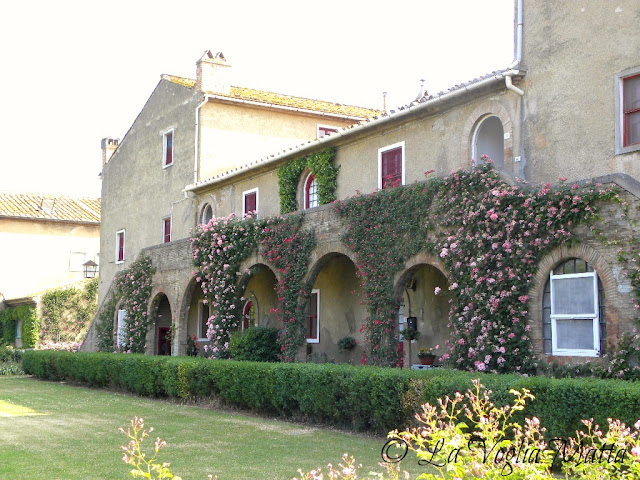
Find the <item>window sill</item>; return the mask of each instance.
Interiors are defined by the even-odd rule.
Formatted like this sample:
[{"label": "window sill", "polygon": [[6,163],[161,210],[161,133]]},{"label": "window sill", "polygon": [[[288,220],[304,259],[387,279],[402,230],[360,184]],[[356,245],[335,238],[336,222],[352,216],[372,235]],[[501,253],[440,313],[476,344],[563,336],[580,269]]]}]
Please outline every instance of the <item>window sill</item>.
[{"label": "window sill", "polygon": [[317,344],[319,343],[319,339],[306,339],[306,342],[310,344]]}]

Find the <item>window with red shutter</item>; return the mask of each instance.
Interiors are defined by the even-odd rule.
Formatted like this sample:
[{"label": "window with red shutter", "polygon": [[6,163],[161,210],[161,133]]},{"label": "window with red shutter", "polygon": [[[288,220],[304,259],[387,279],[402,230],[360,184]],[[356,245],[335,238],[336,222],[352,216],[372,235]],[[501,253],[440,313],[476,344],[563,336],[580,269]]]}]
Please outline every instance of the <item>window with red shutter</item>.
[{"label": "window with red shutter", "polygon": [[379,150],[380,162],[380,172],[379,187],[384,189],[403,184],[403,160],[404,144],[396,145]]},{"label": "window with red shutter", "polygon": [[116,233],[116,262],[119,263],[124,262],[125,235],[125,231],[121,230]]},{"label": "window with red shutter", "polygon": [[626,147],[640,144],[640,74],[623,79],[623,108],[624,138],[623,145]]},{"label": "window with red shutter", "polygon": [[306,338],[308,343],[319,343],[319,290],[313,290],[308,301],[307,302],[305,314],[306,318]]},{"label": "window with red shutter", "polygon": [[322,126],[318,125],[318,138],[338,132],[338,128],[336,127]]},{"label": "window with red shutter", "polygon": [[171,242],[171,217],[166,217],[168,218],[163,219],[163,243],[167,243]]},{"label": "window with red shutter", "polygon": [[258,208],[258,190],[254,189],[249,191],[243,192],[243,214],[247,215],[254,212],[257,214]]},{"label": "window with red shutter", "polygon": [[163,168],[172,165],[173,161],[173,130],[166,132],[163,136]]},{"label": "window with red shutter", "polygon": [[307,178],[305,185],[305,189],[304,193],[305,199],[305,209],[313,208],[319,205],[318,186],[317,181],[312,173]]},{"label": "window with red shutter", "polygon": [[209,305],[202,302],[200,304],[200,317],[199,334],[199,338],[203,340],[207,339],[208,324],[208,320],[210,316],[210,312]]}]

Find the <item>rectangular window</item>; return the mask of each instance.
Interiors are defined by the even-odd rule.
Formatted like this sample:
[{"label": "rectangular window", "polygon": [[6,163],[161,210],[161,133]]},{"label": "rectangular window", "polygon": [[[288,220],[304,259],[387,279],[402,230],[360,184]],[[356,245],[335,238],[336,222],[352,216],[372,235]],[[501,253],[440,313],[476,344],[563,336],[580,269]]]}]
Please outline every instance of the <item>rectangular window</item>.
[{"label": "rectangular window", "polygon": [[338,132],[338,127],[329,126],[323,125],[318,125],[317,128],[317,136],[318,138],[332,134]]},{"label": "rectangular window", "polygon": [[246,215],[253,213],[257,216],[258,210],[258,188],[243,192],[243,214]]},{"label": "rectangular window", "polygon": [[171,242],[171,232],[172,226],[171,217],[167,217],[163,219],[163,226],[162,235],[163,235],[162,239],[162,243],[167,243]]},{"label": "rectangular window", "polygon": [[84,266],[86,254],[85,252],[70,252],[69,263],[69,272],[84,272]]},{"label": "rectangular window", "polygon": [[210,316],[210,312],[209,305],[202,302],[199,303],[199,309],[198,332],[198,339],[201,341],[208,341],[207,335],[208,325],[208,320]]},{"label": "rectangular window", "polygon": [[174,132],[175,131],[171,130],[163,134],[163,168],[173,165],[173,142]]},{"label": "rectangular window", "polygon": [[314,289],[307,303],[305,315],[306,319],[306,338],[308,343],[319,343],[319,305],[320,307],[319,298],[320,292],[318,289]]},{"label": "rectangular window", "polygon": [[122,346],[124,342],[125,326],[127,315],[126,310],[118,310],[117,316],[116,339],[116,344],[118,347]]},{"label": "rectangular window", "polygon": [[615,127],[616,143],[616,154],[621,154],[640,150],[640,68],[634,68],[622,72],[616,76],[616,109],[617,115]]},{"label": "rectangular window", "polygon": [[550,275],[550,294],[552,349],[553,355],[597,356],[599,352],[600,341],[599,334],[599,317],[597,279],[595,272]]},{"label": "rectangular window", "polygon": [[405,174],[404,170],[405,156],[405,143],[401,142],[396,144],[381,148],[378,152],[378,188],[382,189],[405,184]]},{"label": "rectangular window", "polygon": [[124,262],[125,256],[125,230],[121,230],[116,233],[116,263],[120,263]]}]

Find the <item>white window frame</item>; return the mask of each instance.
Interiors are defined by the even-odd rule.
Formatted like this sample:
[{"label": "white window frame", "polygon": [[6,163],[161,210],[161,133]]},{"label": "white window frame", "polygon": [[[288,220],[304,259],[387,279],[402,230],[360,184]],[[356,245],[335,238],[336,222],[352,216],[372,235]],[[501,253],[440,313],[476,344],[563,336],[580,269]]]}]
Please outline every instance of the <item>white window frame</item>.
[{"label": "white window frame", "polygon": [[258,187],[245,191],[242,192],[242,212],[241,214],[243,218],[245,214],[245,204],[246,196],[247,194],[256,193],[256,219],[259,215],[259,189]]},{"label": "white window frame", "polygon": [[[319,124],[317,124],[317,128],[316,135],[317,138],[320,138],[320,129],[330,129],[335,130],[337,131],[333,133],[338,133],[340,127],[331,125]],[[329,136],[327,135],[322,135],[325,136]]]},{"label": "white window frame", "polygon": [[[204,300],[200,300],[198,304],[198,308],[197,331],[197,340],[201,342],[210,342],[206,335],[206,331],[202,332],[202,314],[205,307]],[[211,310],[209,307],[209,313],[211,317]]]},{"label": "white window frame", "polygon": [[[307,343],[317,344],[320,343],[320,331],[319,327],[320,319],[320,289],[313,289],[310,295],[317,294],[317,305],[316,320],[316,324],[317,338],[315,339],[306,338]],[[306,325],[305,328],[306,331]]]},{"label": "white window frame", "polygon": [[[115,259],[115,263],[117,264],[121,264],[125,262],[126,256],[126,237],[125,230],[123,229],[116,232],[116,240]],[[118,240],[120,232],[121,234],[122,232],[123,254],[123,259],[121,260],[118,259],[119,245]]]},{"label": "white window frame", "polygon": [[205,221],[205,213],[207,209],[211,209],[211,218],[213,218],[213,208],[211,204],[210,203],[206,203],[203,208],[201,212],[201,219],[200,217],[201,224],[207,224],[208,222],[209,221]]},{"label": "white window frame", "polygon": [[19,319],[16,324],[16,337],[15,335],[16,340],[21,340],[21,335],[22,321],[23,320]]},{"label": "white window frame", "polygon": [[622,87],[625,79],[640,74],[640,66],[636,66],[625,70],[615,75],[615,154],[618,155],[638,151],[640,150],[640,144],[624,146],[624,107],[623,98],[624,92]]},{"label": "white window frame", "polygon": [[[593,272],[570,274],[561,274],[555,275],[551,271],[550,278],[551,323],[552,347],[552,355],[561,356],[578,356],[595,357],[599,355],[600,345],[599,299],[598,292],[598,279],[597,274],[594,270]],[[554,314],[554,279],[584,278],[589,277],[593,278],[594,314]],[[561,319],[575,319],[592,319],[593,341],[594,349],[561,349],[557,347],[558,336],[556,325],[556,320]]]},{"label": "white window frame", "polygon": [[[175,130],[176,129],[172,128],[163,132],[162,131],[163,144],[162,167],[163,169],[171,167],[174,163],[175,157]],[[166,165],[167,143],[167,137],[170,133],[172,137],[172,156],[171,163],[167,164]]]},{"label": "white window frame", "polygon": [[317,183],[317,178],[310,172],[305,178],[303,185],[303,199],[304,209],[314,208],[320,205],[319,200],[319,192],[316,192],[317,198],[317,205],[313,207],[310,207],[308,203],[307,196],[307,185],[308,181],[311,176],[314,176],[314,180],[316,181],[316,189],[318,188]]},{"label": "white window frame", "polygon": [[[83,264],[87,261],[87,252],[74,251],[70,251],[69,260],[69,272],[83,272],[84,270]],[[82,255],[83,259],[79,266],[75,269],[72,260],[72,256],[75,255]]]},{"label": "white window frame", "polygon": [[117,311],[116,330],[116,347],[122,347],[124,340],[124,329],[125,327],[124,322],[127,318],[127,314],[126,310],[120,309]]},{"label": "white window frame", "polygon": [[406,159],[405,140],[397,143],[383,147],[378,149],[378,189],[381,190],[382,188],[382,153],[401,147],[402,161],[402,178],[401,185],[405,185],[406,165],[405,166]]},{"label": "white window frame", "polygon": [[[170,215],[162,218],[162,223],[161,242],[162,244],[169,243],[174,240],[173,239],[173,232],[172,234],[173,227],[172,216]],[[164,228],[166,219],[167,220],[169,220],[170,224],[170,229],[169,233],[170,237],[170,241],[169,242],[165,242],[164,234],[165,234]]]}]

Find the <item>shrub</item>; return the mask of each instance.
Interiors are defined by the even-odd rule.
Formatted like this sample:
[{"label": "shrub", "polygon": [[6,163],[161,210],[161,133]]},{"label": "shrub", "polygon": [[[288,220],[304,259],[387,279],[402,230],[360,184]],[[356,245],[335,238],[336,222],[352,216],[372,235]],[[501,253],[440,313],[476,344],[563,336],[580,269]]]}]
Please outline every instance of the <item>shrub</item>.
[{"label": "shrub", "polygon": [[231,358],[238,360],[262,362],[278,362],[280,354],[280,346],[278,342],[278,330],[274,328],[260,327],[254,327],[248,329],[243,332],[237,332],[232,335],[229,347]]},{"label": "shrub", "polygon": [[32,348],[36,346],[38,342],[40,334],[40,320],[38,317],[36,309],[30,306],[20,306],[16,308],[16,315],[19,321],[21,321],[21,330],[22,348]]},{"label": "shrub", "polygon": [[[528,408],[529,415],[538,417],[547,429],[546,437],[570,437],[581,425],[581,419],[592,418],[600,425],[606,424],[608,418],[616,418],[629,425],[635,424],[640,412],[640,383],[616,380],[566,379],[471,373],[441,369],[425,372],[352,365],[267,363],[210,360],[200,357],[162,357],[98,353],[39,351],[29,351],[24,353],[23,366],[25,372],[41,378],[55,380],[72,380],[96,386],[121,388],[144,396],[170,396],[184,398],[203,398],[214,396],[227,404],[275,415],[302,417],[318,422],[361,430],[384,432],[410,425],[409,412],[415,412],[423,402],[436,404],[437,400],[469,389],[472,379],[478,378],[493,391],[492,399],[499,408],[512,400],[511,390],[527,388],[536,398]],[[522,424],[524,419],[520,411],[513,419]]]},{"label": "shrub", "polygon": [[337,345],[340,350],[345,350],[345,351],[353,349],[356,345],[357,343],[356,341],[353,337],[347,336],[338,340]]},{"label": "shrub", "polygon": [[0,311],[0,323],[2,327],[3,334],[0,343],[7,345],[14,345],[16,337],[17,318],[15,314],[15,308],[7,308],[7,309]]},{"label": "shrub", "polygon": [[83,339],[97,310],[97,301],[98,277],[85,282],[81,289],[74,286],[57,288],[49,290],[42,296],[43,316],[43,336],[45,341],[52,341],[56,343],[65,342],[78,342]]}]

